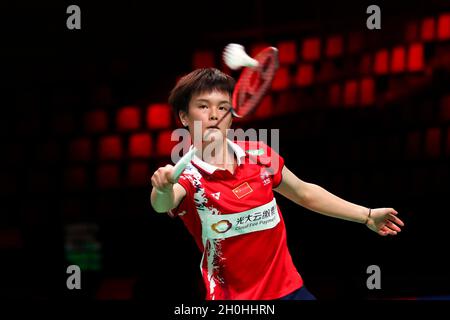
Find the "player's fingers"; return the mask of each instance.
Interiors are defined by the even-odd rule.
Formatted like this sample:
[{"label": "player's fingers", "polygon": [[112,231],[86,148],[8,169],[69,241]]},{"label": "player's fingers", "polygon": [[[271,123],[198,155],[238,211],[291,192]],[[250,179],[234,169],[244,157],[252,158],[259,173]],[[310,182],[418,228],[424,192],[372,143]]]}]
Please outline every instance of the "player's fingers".
[{"label": "player's fingers", "polygon": [[386,229],[385,229],[388,235],[396,235],[397,233],[398,232],[394,230],[389,227],[386,226]]},{"label": "player's fingers", "polygon": [[393,231],[399,232],[402,230],[399,227],[390,221],[388,221],[387,223],[386,221],[386,226]]},{"label": "player's fingers", "polygon": [[397,217],[393,215],[390,215],[389,218],[390,221],[398,225],[403,226],[404,226],[404,222],[400,219]]},{"label": "player's fingers", "polygon": [[395,209],[391,208],[389,208],[390,213],[394,215],[397,215],[398,213]]}]

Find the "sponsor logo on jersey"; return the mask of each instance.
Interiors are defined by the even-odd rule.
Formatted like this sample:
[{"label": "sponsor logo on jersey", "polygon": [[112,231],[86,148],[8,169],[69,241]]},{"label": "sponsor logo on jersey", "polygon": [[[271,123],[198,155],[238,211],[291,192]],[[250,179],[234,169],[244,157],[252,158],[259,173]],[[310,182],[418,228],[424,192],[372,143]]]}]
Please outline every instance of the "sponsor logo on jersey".
[{"label": "sponsor logo on jersey", "polygon": [[266,204],[243,212],[221,215],[214,214],[208,215],[202,223],[205,229],[205,236],[209,239],[223,239],[259,231],[271,229],[277,226],[280,221],[280,217],[277,208],[275,197],[273,200]]},{"label": "sponsor logo on jersey", "polygon": [[215,199],[220,200],[220,192],[215,192],[217,193],[213,193],[211,194]]},{"label": "sponsor logo on jersey", "polygon": [[217,233],[224,233],[228,231],[232,226],[231,222],[227,220],[221,220],[216,223],[214,223],[211,225],[211,229]]},{"label": "sponsor logo on jersey", "polygon": [[254,149],[248,150],[246,152],[251,155],[255,156],[259,156],[264,154],[264,149],[262,148],[258,149]]}]

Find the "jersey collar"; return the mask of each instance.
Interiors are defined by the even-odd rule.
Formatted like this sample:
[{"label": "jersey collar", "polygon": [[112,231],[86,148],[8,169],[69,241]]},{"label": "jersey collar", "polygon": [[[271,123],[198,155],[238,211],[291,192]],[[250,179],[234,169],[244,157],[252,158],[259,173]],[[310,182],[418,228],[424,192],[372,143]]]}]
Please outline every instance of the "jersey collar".
[{"label": "jersey collar", "polygon": [[[225,170],[225,169],[217,167],[202,160],[196,155],[195,154],[192,160],[192,163],[203,170],[209,174],[213,173],[217,170]],[[246,156],[244,151],[240,146],[228,139],[227,138],[227,143],[236,156],[237,160],[238,167],[241,163],[241,158]],[[191,145],[190,150],[194,147]]]}]

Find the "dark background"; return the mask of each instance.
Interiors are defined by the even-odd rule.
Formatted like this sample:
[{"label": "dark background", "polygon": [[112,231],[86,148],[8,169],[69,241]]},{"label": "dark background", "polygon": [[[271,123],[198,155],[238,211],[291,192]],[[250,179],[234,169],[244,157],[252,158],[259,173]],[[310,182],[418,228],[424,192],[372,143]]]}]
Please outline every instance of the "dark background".
[{"label": "dark background", "polygon": [[[3,148],[0,173],[0,298],[37,299],[149,299],[202,300],[204,292],[199,273],[200,253],[180,220],[154,213],[149,203],[149,178],[156,167],[171,162],[155,142],[149,156],[132,157],[127,152],[129,138],[135,133],[147,133],[156,142],[161,132],[176,128],[175,120],[163,129],[147,127],[145,113],[149,104],[164,103],[177,78],[198,66],[210,66],[209,59],[192,62],[196,52],[209,52],[215,66],[221,69],[220,54],[226,43],[236,42],[247,46],[264,43],[276,46],[285,41],[295,44],[296,61],[282,65],[293,80],[298,66],[305,63],[313,67],[316,76],[309,85],[283,84],[270,94],[273,104],[267,113],[240,124],[245,128],[280,128],[280,152],[289,168],[304,180],[318,184],[344,199],[369,207],[394,207],[405,223],[404,230],[396,237],[382,238],[363,226],[315,214],[277,196],[286,222],[291,254],[310,291],[320,299],[409,299],[450,296],[450,278],[448,256],[450,126],[450,40],[446,30],[438,31],[439,17],[450,12],[448,1],[377,2],[382,11],[382,30],[367,30],[366,23],[368,3],[353,1],[289,3],[255,0],[251,1],[160,3],[129,1],[118,3],[28,3],[2,4],[0,9],[2,101],[1,132]],[[402,47],[407,51],[413,43],[423,48],[423,66],[394,72],[388,59],[388,70],[378,70],[375,61],[380,50]],[[95,228],[89,240],[78,240],[76,249],[68,250],[66,228],[75,225]],[[351,80],[358,84],[363,79],[370,79],[375,94],[368,102],[352,101]],[[127,105],[140,111],[138,127],[121,130],[116,123],[118,114]],[[99,149],[100,139],[111,134],[119,138],[121,148],[118,157],[103,156]],[[320,57],[305,62],[301,54],[303,40],[310,38],[321,39]],[[82,264],[82,290],[68,290],[66,268],[72,264]],[[107,117],[107,127],[94,132],[87,129],[85,117],[95,109]],[[381,267],[382,290],[367,290],[367,267],[373,264]],[[81,9],[81,30],[67,30],[68,4],[78,4]],[[334,57],[326,56],[325,40],[336,35],[344,41],[343,52]],[[79,137],[89,142],[90,150],[85,157],[69,147]],[[435,22],[431,35],[422,34],[423,21],[428,18]],[[128,172],[136,163],[142,169],[130,182]],[[350,52],[354,33],[360,41],[358,48]],[[332,86],[339,88],[335,103],[331,98]],[[366,67],[361,66],[364,56],[369,61]],[[112,171],[116,179],[108,180]]]}]

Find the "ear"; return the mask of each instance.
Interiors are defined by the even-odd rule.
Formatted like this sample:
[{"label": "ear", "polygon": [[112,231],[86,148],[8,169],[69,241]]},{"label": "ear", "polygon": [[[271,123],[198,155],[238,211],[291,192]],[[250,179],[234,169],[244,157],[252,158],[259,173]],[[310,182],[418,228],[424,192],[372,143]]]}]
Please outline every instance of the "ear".
[{"label": "ear", "polygon": [[179,113],[179,118],[183,126],[186,127],[188,126],[188,116],[187,112],[186,112],[182,110],[180,110]]}]

